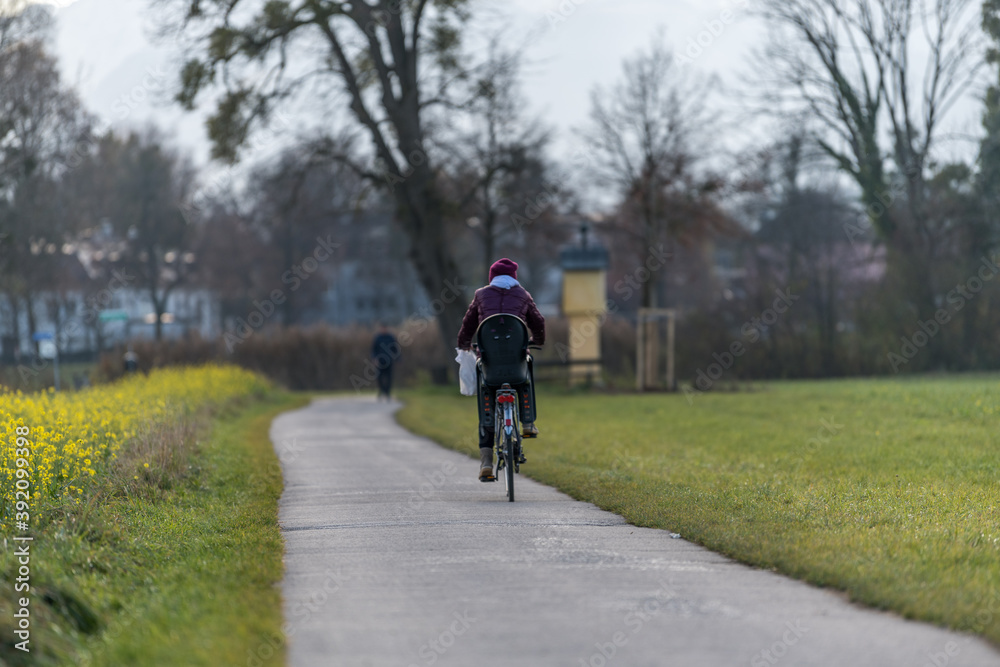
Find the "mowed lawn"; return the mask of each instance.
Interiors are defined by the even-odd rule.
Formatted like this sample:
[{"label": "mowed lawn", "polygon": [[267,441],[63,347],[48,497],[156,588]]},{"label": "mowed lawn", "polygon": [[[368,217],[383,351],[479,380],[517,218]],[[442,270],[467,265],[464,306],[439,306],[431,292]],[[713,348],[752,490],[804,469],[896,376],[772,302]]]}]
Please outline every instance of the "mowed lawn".
[{"label": "mowed lawn", "polygon": [[[855,601],[1000,640],[1000,375],[968,375],[902,379],[765,383],[754,392],[683,395],[600,395],[539,387],[539,439],[527,442],[523,473],[619,514],[636,525],[667,529],[736,559],[846,592]],[[459,396],[457,388],[405,392],[400,424],[450,447],[475,453],[475,399]],[[476,465],[470,461],[468,475],[476,475]]]}]

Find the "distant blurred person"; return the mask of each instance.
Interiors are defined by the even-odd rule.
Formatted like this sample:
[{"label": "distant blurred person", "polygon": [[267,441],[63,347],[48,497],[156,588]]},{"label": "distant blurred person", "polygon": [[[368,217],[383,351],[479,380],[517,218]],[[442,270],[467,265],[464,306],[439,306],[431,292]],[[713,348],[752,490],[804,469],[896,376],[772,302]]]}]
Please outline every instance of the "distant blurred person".
[{"label": "distant blurred person", "polygon": [[123,356],[123,361],[124,371],[129,374],[134,373],[138,370],[138,356],[131,345],[129,345],[126,352]]},{"label": "distant blurred person", "polygon": [[391,390],[393,375],[393,367],[400,354],[401,350],[395,336],[391,333],[386,325],[379,323],[378,331],[372,342],[371,358],[377,370],[378,401],[384,396],[386,401],[391,400]]}]

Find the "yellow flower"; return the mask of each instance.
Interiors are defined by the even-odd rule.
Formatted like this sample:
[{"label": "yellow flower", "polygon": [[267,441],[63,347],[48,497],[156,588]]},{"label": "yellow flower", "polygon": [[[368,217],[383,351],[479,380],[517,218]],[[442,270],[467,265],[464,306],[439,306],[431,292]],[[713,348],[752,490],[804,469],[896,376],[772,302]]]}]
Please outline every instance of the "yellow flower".
[{"label": "yellow flower", "polygon": [[159,369],[146,376],[130,377],[112,385],[97,386],[73,393],[45,391],[33,394],[0,389],[0,534],[10,530],[14,513],[17,469],[26,467],[34,501],[43,504],[49,499],[58,500],[72,494],[78,502],[93,486],[91,481],[148,429],[182,419],[208,405],[221,405],[235,398],[255,394],[267,386],[266,380],[240,368],[211,365],[206,367]]}]

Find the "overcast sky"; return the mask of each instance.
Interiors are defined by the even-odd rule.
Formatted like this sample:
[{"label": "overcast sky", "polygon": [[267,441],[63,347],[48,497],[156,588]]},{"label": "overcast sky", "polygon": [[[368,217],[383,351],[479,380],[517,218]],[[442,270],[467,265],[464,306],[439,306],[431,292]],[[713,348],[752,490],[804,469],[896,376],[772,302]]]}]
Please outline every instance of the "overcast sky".
[{"label": "overcast sky", "polygon": [[[513,43],[524,44],[527,63],[524,87],[532,112],[556,129],[556,156],[567,157],[577,143],[573,130],[586,122],[593,85],[610,85],[621,76],[622,61],[650,43],[657,31],[662,31],[677,55],[684,57],[697,76],[719,75],[722,85],[735,90],[747,73],[747,59],[763,39],[763,28],[746,13],[747,0],[707,0],[700,2],[681,0],[476,0],[476,4],[491,16],[503,14]],[[178,63],[183,55],[169,45],[156,44],[149,38],[150,26],[144,11],[146,0],[60,0],[57,48],[67,80],[77,86],[88,108],[116,127],[140,127],[151,122],[161,127],[171,141],[190,150],[200,164],[207,161],[208,147],[203,127],[205,113],[184,113],[170,101],[170,88],[176,84]],[[977,128],[980,106],[972,101],[955,111],[952,122],[956,127]],[[731,106],[737,104],[731,94],[719,98]],[[763,143],[764,137],[742,137],[738,138]]]},{"label": "overcast sky", "polygon": [[[747,23],[734,21],[726,25],[719,20],[724,10],[732,10],[734,18],[740,15],[740,2],[660,0],[478,0],[483,8],[506,12],[513,40],[526,45],[527,66],[525,90],[535,112],[564,134],[585,121],[589,105],[589,92],[594,84],[611,84],[620,74],[622,60],[649,44],[657,29],[662,29],[679,52],[709,24],[723,31],[690,66],[706,72],[715,71],[729,76],[744,59],[759,32]],[[59,0],[64,6],[58,13],[60,24],[57,47],[67,78],[78,87],[87,106],[102,117],[117,124],[138,126],[151,120],[161,125],[204,159],[206,153],[200,118],[182,114],[161,94],[166,85],[176,82],[175,57],[168,45],[154,44],[148,37],[148,22],[143,13],[145,3],[134,0]]]}]

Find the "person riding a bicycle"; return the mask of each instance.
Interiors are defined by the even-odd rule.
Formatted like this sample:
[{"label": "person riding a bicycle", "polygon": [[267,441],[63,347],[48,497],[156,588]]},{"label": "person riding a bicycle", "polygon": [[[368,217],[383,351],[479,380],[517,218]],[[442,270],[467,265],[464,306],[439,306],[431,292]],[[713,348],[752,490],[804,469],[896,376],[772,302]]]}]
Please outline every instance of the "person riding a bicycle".
[{"label": "person riding a bicycle", "polygon": [[[489,273],[489,285],[477,290],[464,318],[458,336],[457,345],[460,349],[469,350],[481,322],[487,317],[498,314],[514,315],[524,321],[531,335],[531,344],[541,346],[545,340],[545,322],[530,294],[516,280],[518,264],[506,257],[492,264]],[[493,426],[483,408],[483,386],[478,387],[480,412],[479,445],[481,456],[480,481],[494,481],[493,466]],[[523,438],[533,438],[539,434],[533,420],[522,423]],[[534,387],[529,385],[523,389],[534,401]],[[530,414],[534,414],[533,404]]]}]

